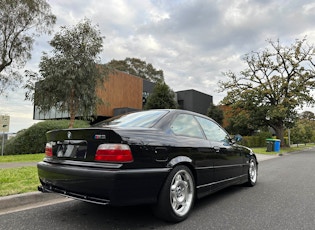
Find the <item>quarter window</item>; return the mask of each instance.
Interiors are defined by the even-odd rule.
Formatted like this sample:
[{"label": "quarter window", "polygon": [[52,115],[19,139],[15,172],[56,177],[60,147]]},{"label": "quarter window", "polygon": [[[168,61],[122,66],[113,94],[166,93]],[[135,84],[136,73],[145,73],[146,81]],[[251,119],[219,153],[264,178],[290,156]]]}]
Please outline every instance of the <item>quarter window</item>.
[{"label": "quarter window", "polygon": [[171,130],[172,130],[174,134],[184,136],[194,137],[199,138],[203,138],[204,140],[204,136],[199,124],[198,123],[194,116],[187,114],[179,114],[172,123],[171,126]]},{"label": "quarter window", "polygon": [[208,140],[212,141],[221,142],[226,142],[229,135],[228,134],[228,133],[217,124],[214,122],[210,120],[200,117],[197,116],[196,118],[200,124]]}]

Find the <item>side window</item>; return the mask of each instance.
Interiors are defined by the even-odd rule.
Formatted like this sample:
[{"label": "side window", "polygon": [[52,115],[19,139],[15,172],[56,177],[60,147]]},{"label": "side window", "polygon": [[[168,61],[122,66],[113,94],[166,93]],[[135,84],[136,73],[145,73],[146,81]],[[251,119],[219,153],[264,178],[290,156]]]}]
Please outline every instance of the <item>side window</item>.
[{"label": "side window", "polygon": [[214,122],[210,120],[200,117],[196,117],[196,118],[200,124],[203,129],[208,140],[212,141],[221,142],[225,142],[227,141],[228,133],[217,124]]},{"label": "side window", "polygon": [[203,132],[202,131],[198,123],[194,117],[194,116],[187,114],[181,114],[177,116],[171,124],[171,129],[175,135],[187,136],[192,137],[200,138],[204,138]]}]

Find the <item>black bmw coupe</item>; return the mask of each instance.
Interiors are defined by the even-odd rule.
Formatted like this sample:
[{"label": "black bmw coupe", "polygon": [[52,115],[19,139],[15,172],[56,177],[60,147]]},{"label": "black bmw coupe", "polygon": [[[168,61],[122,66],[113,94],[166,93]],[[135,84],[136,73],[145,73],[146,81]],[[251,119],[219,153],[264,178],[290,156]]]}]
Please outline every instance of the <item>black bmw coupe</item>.
[{"label": "black bmw coupe", "polygon": [[73,198],[99,204],[120,206],[142,204],[153,204],[154,213],[159,217],[167,221],[178,222],[187,218],[193,206],[195,199],[212,193],[231,185],[239,184],[256,185],[258,165],[256,155],[248,148],[235,143],[241,138],[238,134],[233,138],[219,125],[213,120],[200,114],[183,110],[148,110],[115,117],[85,129],[76,129],[54,130],[47,133],[46,155],[42,162],[37,163],[38,173],[41,184],[38,189],[43,192],[55,192]]}]

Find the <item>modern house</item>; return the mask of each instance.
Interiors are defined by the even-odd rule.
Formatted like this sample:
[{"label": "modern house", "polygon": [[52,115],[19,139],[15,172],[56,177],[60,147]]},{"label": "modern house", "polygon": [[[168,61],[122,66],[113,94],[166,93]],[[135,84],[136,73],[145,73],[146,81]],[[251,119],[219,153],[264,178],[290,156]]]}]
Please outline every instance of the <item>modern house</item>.
[{"label": "modern house", "polygon": [[[97,117],[97,121],[128,112],[142,110],[147,97],[153,92],[155,84],[142,78],[120,71],[115,71],[115,73],[111,73],[108,77],[108,79],[104,81],[104,88],[100,86],[97,90],[98,96],[103,99],[105,103],[97,107],[97,113],[93,116]],[[188,110],[204,114],[206,114],[207,110],[211,103],[213,103],[212,96],[211,96],[192,89],[176,92],[175,93],[180,109]],[[53,109],[46,113],[40,112],[38,108],[34,105],[33,119],[36,120],[61,119],[67,119],[71,116],[66,112],[63,112]]]},{"label": "modern house", "polygon": [[213,104],[213,97],[204,93],[191,89],[190,90],[178,91],[176,92],[178,104],[179,104],[179,108],[182,109],[191,111],[206,115],[207,111],[211,104]]}]

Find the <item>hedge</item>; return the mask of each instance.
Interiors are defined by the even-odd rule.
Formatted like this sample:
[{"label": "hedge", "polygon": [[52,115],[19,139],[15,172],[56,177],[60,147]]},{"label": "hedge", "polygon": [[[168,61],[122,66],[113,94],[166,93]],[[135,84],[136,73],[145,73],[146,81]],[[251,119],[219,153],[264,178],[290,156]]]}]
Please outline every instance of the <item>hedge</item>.
[{"label": "hedge", "polygon": [[268,138],[272,138],[272,136],[270,132],[261,132],[251,136],[243,136],[243,140],[239,143],[241,144],[248,147],[252,148],[253,147],[265,147],[266,145],[266,139]]},{"label": "hedge", "polygon": [[[18,132],[16,136],[8,140],[5,145],[4,152],[5,155],[30,154],[37,153],[43,153],[45,150],[46,141],[46,137],[45,133],[50,130],[57,129],[63,129],[68,128],[69,120],[50,120],[48,121],[39,122],[33,125],[29,128]],[[88,127],[89,123],[86,121],[76,120],[74,124],[74,128],[81,128]]]}]

